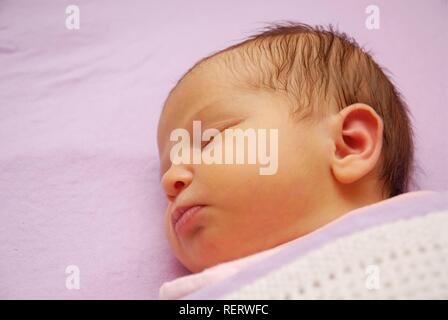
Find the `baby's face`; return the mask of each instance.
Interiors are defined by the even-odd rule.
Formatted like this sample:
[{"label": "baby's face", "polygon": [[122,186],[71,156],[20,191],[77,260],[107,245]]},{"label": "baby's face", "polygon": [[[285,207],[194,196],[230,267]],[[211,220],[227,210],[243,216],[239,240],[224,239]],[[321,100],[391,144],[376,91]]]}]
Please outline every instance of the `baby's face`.
[{"label": "baby's face", "polygon": [[[216,65],[206,64],[197,68],[182,81],[169,97],[160,119],[158,137],[162,175],[162,184],[169,200],[165,215],[165,228],[168,239],[178,259],[192,272],[197,272],[220,263],[243,257],[281,244],[306,234],[323,223],[314,210],[325,200],[325,190],[330,169],[325,161],[329,149],[321,133],[320,124],[312,124],[291,119],[287,103],[283,96],[262,90],[256,92],[240,89],[234,86],[230,76]],[[169,152],[176,142],[170,141],[171,131],[180,128],[187,129],[192,137],[193,120],[201,121],[202,128],[216,128],[222,131],[226,128],[278,130],[278,168],[274,175],[260,175],[260,164],[172,164]],[[181,228],[175,228],[172,219],[173,211],[177,206],[202,205]]]}]

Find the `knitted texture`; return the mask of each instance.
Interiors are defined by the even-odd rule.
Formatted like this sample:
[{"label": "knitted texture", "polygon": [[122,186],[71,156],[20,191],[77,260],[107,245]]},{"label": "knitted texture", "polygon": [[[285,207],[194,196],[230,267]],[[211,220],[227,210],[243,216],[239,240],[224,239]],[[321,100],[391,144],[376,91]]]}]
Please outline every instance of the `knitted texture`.
[{"label": "knitted texture", "polygon": [[306,254],[227,295],[222,299],[448,299],[448,209],[409,219],[394,222],[378,226],[343,237]]}]

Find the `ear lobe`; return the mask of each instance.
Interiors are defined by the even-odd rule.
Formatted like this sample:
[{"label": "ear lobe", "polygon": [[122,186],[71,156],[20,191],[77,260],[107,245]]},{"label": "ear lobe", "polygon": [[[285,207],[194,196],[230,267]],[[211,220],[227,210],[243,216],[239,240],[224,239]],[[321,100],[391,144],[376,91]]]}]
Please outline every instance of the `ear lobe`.
[{"label": "ear lobe", "polygon": [[383,126],[383,121],[374,110],[370,106],[363,104],[354,104],[345,108],[338,113],[339,118],[336,124],[335,152],[332,163],[332,171],[336,180],[344,184],[353,183],[369,173],[376,165],[380,157],[382,148]]}]

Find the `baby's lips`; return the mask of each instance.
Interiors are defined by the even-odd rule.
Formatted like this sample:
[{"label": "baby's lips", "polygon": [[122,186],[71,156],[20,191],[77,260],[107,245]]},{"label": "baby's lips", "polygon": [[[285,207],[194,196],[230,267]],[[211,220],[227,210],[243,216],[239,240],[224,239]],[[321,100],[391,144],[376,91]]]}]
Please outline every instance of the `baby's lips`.
[{"label": "baby's lips", "polygon": [[191,204],[193,205],[181,205],[175,206],[175,207],[171,213],[171,218],[173,225],[173,227],[176,223],[181,217],[185,212],[194,207],[200,206],[201,207],[205,205],[195,204]]}]

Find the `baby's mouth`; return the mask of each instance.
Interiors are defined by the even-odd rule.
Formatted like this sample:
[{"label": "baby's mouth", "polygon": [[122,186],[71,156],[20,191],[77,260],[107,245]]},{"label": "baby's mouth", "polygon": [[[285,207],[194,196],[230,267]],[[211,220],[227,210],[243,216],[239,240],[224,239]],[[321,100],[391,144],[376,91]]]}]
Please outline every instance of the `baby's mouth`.
[{"label": "baby's mouth", "polygon": [[189,219],[194,213],[201,209],[205,205],[189,205],[187,206],[179,206],[175,208],[172,212],[171,217],[173,227],[177,234],[180,229]]}]

